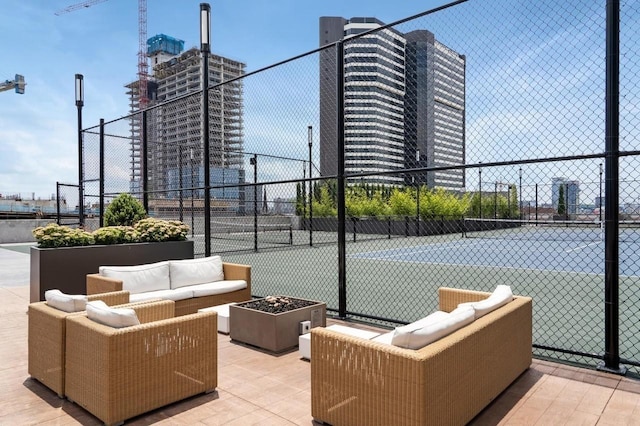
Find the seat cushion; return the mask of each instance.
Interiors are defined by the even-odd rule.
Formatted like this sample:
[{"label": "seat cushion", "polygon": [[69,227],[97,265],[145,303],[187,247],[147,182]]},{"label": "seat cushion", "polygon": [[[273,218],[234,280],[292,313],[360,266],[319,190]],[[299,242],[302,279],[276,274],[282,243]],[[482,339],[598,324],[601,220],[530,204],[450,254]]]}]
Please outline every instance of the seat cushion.
[{"label": "seat cushion", "polygon": [[57,289],[52,289],[45,291],[45,298],[47,305],[65,312],[75,312],[84,311],[87,301],[87,295],[72,295],[66,294]]},{"label": "seat cushion", "polygon": [[139,320],[134,310],[130,308],[112,308],[102,301],[92,301],[87,303],[86,308],[88,318],[99,323],[116,328],[126,327],[140,324]]},{"label": "seat cushion", "polygon": [[106,277],[122,280],[123,284],[123,290],[127,290],[132,294],[170,289],[169,266],[169,261],[163,261],[150,264],[137,265],[133,266],[99,266],[99,274]]},{"label": "seat cushion", "polygon": [[222,260],[220,256],[211,256],[203,258],[176,260],[169,261],[170,280],[172,289],[193,285],[209,283],[224,280]]},{"label": "seat cushion", "polygon": [[375,337],[369,340],[390,345],[392,344],[392,340],[395,332],[394,331],[390,331],[390,332],[385,333]]},{"label": "seat cushion", "polygon": [[409,349],[419,349],[441,338],[474,321],[475,317],[475,310],[470,306],[463,306],[449,313],[439,311],[415,323],[396,328],[392,340],[393,345]]},{"label": "seat cushion", "polygon": [[130,295],[130,302],[139,302],[154,299],[172,300],[175,301],[194,298],[193,291],[184,289],[180,289],[170,290],[162,290],[133,294]]},{"label": "seat cushion", "polygon": [[473,307],[476,312],[476,318],[479,318],[500,307],[508,303],[513,300],[513,295],[510,286],[504,285],[498,285],[492,294],[486,299],[476,302],[468,302],[459,304],[458,307],[469,306]]},{"label": "seat cushion", "polygon": [[244,289],[248,286],[245,280],[223,280],[210,283],[206,283],[183,287],[177,290],[187,290],[192,291],[194,297],[202,297],[212,295],[221,294]]}]

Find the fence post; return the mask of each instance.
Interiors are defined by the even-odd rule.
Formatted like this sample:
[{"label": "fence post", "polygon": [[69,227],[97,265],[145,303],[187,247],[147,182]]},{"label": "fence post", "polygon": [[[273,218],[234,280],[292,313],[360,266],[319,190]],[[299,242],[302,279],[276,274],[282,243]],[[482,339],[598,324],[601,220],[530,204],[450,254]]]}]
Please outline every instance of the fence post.
[{"label": "fence post", "polygon": [[622,375],[627,371],[626,367],[620,365],[619,342],[619,243],[618,239],[619,227],[619,81],[619,38],[620,20],[619,15],[620,9],[619,0],[608,0],[606,16],[606,108],[605,125],[605,178],[606,182],[605,193],[605,339],[605,353],[603,362],[598,364],[598,369]]},{"label": "fence post", "polygon": [[313,139],[312,126],[308,126],[308,146],[309,150],[308,154],[309,158],[309,176],[310,182],[309,213],[310,224],[309,229],[309,245],[313,247],[313,207],[312,203],[313,199],[313,192],[312,170],[312,147]]},{"label": "fence post", "polygon": [[60,202],[60,184],[57,180],[56,185],[56,220],[58,225],[61,225]]},{"label": "fence post", "polygon": [[257,184],[258,180],[257,175],[257,154],[254,154],[250,160],[250,164],[253,165],[254,173],[254,183],[253,187],[254,195],[254,201],[253,205],[254,211],[254,252],[258,252],[258,203],[257,199],[258,195],[258,188]]},{"label": "fence post", "polygon": [[336,66],[337,78],[337,143],[337,161],[338,165],[337,174],[337,203],[338,225],[338,245],[339,279],[339,289],[338,294],[339,312],[338,314],[340,318],[346,318],[347,303],[346,302],[346,245],[345,226],[346,214],[345,191],[345,157],[344,124],[344,45],[343,41],[336,42],[337,56],[337,62]]},{"label": "fence post", "polygon": [[105,151],[105,143],[104,136],[105,138],[104,125],[104,119],[100,118],[99,143],[99,199],[99,228],[104,226],[104,193],[105,165],[104,153]]}]

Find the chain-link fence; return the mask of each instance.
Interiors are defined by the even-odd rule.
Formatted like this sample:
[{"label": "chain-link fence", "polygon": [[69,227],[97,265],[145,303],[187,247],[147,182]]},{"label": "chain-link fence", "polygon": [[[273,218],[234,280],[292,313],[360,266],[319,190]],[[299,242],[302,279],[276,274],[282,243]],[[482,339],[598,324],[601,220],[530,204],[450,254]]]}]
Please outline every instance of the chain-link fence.
[{"label": "chain-link fence", "polygon": [[[591,365],[610,356],[612,333],[621,361],[636,371],[640,361],[638,242],[640,238],[640,198],[637,136],[639,128],[638,2],[628,0],[620,4],[619,107],[619,139],[613,133],[609,110],[613,77],[606,38],[613,35],[605,1],[527,2],[497,1],[465,1],[420,14],[389,26],[374,18],[319,18],[319,49],[246,75],[242,64],[213,55],[208,65],[215,81],[207,91],[207,105],[202,103],[201,52],[191,51],[157,76],[158,93],[185,94],[138,113],[84,131],[85,203],[102,211],[110,198],[124,191],[138,196],[152,216],[181,220],[190,226],[197,256],[220,254],[228,261],[251,264],[254,295],[283,294],[326,301],[329,310],[389,326],[412,321],[436,309],[438,286],[492,291],[498,284],[509,284],[515,293],[534,297],[534,353],[538,356]],[[616,316],[607,311],[615,287]],[[618,269],[607,279],[608,261]],[[614,136],[621,152],[608,142]]]}]

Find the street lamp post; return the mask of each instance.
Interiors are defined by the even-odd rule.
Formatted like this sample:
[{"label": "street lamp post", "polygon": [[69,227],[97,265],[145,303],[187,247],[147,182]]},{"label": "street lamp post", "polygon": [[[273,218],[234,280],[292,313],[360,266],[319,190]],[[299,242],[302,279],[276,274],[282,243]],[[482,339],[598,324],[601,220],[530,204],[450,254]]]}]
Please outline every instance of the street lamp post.
[{"label": "street lamp post", "polygon": [[85,222],[84,215],[84,195],[83,191],[84,181],[83,158],[83,143],[82,120],[82,109],[84,102],[84,89],[83,74],[75,74],[75,101],[77,108],[78,140],[78,169],[79,173],[78,190],[78,205],[79,223],[80,227],[84,227]]},{"label": "street lamp post", "polygon": [[522,167],[519,167],[519,206],[518,204],[519,219],[522,220],[523,218],[522,207],[523,209],[522,202]]},{"label": "street lamp post", "polygon": [[209,134],[209,106],[208,99],[209,77],[210,30],[210,13],[211,11],[209,3],[200,3],[200,35],[202,59],[203,64],[202,81],[202,112],[204,179],[204,222],[205,244],[205,256],[211,256],[211,246],[210,242],[211,234],[210,211],[210,157]]},{"label": "street lamp post", "polygon": [[306,161],[303,161],[303,179],[301,192],[302,202],[302,217],[304,221],[306,218],[306,207],[307,203],[306,196],[307,198],[306,181]]}]

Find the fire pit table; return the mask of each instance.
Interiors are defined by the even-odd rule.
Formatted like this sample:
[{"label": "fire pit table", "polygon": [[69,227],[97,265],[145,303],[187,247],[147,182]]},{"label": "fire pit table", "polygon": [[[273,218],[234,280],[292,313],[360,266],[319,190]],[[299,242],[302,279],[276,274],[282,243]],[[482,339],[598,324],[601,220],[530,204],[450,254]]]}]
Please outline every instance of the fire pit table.
[{"label": "fire pit table", "polygon": [[232,340],[238,341],[277,353],[294,348],[298,345],[298,339],[299,335],[309,330],[303,330],[303,323],[309,327],[326,326],[326,304],[322,302],[283,296],[269,296],[264,298],[239,303],[229,306],[229,333]]}]

